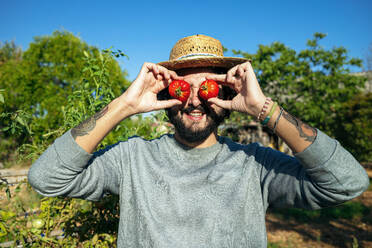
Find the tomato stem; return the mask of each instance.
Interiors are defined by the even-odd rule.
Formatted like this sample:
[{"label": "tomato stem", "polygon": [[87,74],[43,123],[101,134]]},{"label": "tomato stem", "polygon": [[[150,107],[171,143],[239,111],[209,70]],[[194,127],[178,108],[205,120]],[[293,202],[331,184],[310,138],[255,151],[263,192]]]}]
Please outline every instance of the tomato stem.
[{"label": "tomato stem", "polygon": [[182,92],[181,87],[178,87],[175,91],[175,92],[177,96],[181,96],[182,94]]}]

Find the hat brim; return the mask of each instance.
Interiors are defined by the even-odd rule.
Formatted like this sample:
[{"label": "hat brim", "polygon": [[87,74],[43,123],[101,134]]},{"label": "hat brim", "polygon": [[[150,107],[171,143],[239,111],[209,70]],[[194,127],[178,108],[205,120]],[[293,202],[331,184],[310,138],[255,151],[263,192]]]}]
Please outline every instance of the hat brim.
[{"label": "hat brim", "polygon": [[206,57],[202,58],[198,57],[200,58],[194,58],[178,60],[174,60],[166,61],[158,63],[160,65],[170,70],[175,70],[187,68],[204,67],[220,67],[229,69],[237,65],[251,60],[245,58],[227,57]]}]

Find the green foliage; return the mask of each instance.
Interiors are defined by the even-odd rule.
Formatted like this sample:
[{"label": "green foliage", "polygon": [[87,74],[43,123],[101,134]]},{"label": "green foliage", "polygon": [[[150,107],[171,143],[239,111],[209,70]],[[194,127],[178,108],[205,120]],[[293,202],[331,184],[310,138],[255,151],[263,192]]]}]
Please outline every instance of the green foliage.
[{"label": "green foliage", "polygon": [[0,103],[4,104],[5,102],[4,97],[2,93],[2,92],[6,91],[4,89],[0,89]]},{"label": "green foliage", "polygon": [[347,50],[342,47],[335,47],[330,50],[325,49],[319,44],[326,34],[315,33],[313,39],[307,41],[308,48],[298,52],[290,48],[279,42],[275,42],[270,45],[260,45],[258,51],[254,54],[233,50],[234,53],[252,59],[252,65],[256,72],[258,80],[265,94],[277,100],[287,110],[307,123],[333,135],[338,124],[335,117],[342,108],[342,103],[348,101],[364,87],[366,78],[350,74],[350,67],[361,67],[362,60],[347,57]]},{"label": "green foliage", "polygon": [[[105,94],[111,96],[103,102],[96,101],[94,106],[89,106],[91,111],[80,113],[85,116],[89,114],[106,103],[115,96],[119,95],[128,87],[129,83],[125,77],[126,73],[120,67],[114,57],[125,55],[121,52],[114,52],[110,50],[100,51],[96,48],[87,44],[69,32],[63,31],[56,31],[50,36],[36,37],[27,50],[18,57],[19,49],[6,44],[0,48],[0,55],[4,54],[4,63],[0,64],[0,79],[1,99],[5,100],[0,105],[0,113],[4,113],[0,118],[0,150],[7,151],[14,150],[24,144],[36,147],[40,144],[44,147],[49,144],[59,134],[56,130],[63,131],[62,127],[66,125],[65,114],[66,106],[76,104],[71,97],[74,91],[84,88],[86,92],[102,97],[102,90],[98,82],[106,88]],[[20,122],[27,119],[27,127],[21,123],[15,124],[13,116]],[[7,160],[6,155],[2,154],[0,160]],[[30,136],[30,129],[34,132]],[[11,56],[6,54],[16,54]]]},{"label": "green foliage", "polygon": [[350,201],[338,206],[334,207],[325,208],[320,210],[313,211],[293,208],[285,209],[271,209],[270,211],[277,215],[287,219],[292,218],[304,222],[312,222],[316,221],[319,222],[328,221],[334,219],[339,219],[358,220],[367,217],[371,210],[371,209],[359,202]]},{"label": "green foliage", "polygon": [[371,123],[372,117],[372,92],[364,94],[357,95],[353,98],[346,102],[342,104],[342,108],[338,114],[336,119],[339,123],[337,131],[336,136],[343,145],[357,158],[362,161],[372,161],[372,127]]},{"label": "green foliage", "polygon": [[[18,217],[30,207],[13,200],[18,198],[18,193],[11,197],[9,193],[8,209],[2,212],[4,217],[0,219],[0,242],[17,240],[25,246],[32,247],[115,247],[119,216],[118,197],[114,196],[108,196],[98,203],[94,203],[77,199],[67,199],[56,197],[41,199],[36,206],[40,211],[38,215],[22,218]],[[119,79],[119,73],[117,80],[113,77],[112,72],[118,64],[114,62],[114,58],[125,56],[120,50],[116,51],[109,49],[101,51],[91,50],[81,50],[80,58],[73,58],[77,61],[81,61],[81,68],[76,73],[77,81],[68,81],[70,85],[62,88],[61,92],[68,91],[63,100],[61,96],[55,97],[62,102],[47,102],[54,105],[60,109],[60,114],[47,111],[43,114],[31,112],[21,109],[5,112],[1,115],[4,132],[12,132],[16,135],[24,134],[28,138],[20,149],[29,159],[34,160],[58,137],[71,128],[77,125],[100,110],[120,94],[127,84],[124,78]],[[101,146],[115,143],[121,140],[125,140],[134,135],[140,135],[145,138],[150,139],[155,138],[169,131],[170,127],[165,124],[166,116],[163,110],[150,117],[144,118],[140,115],[134,118],[125,120],[119,125],[101,142]],[[53,68],[57,65],[54,61],[49,68],[57,73],[69,75],[71,74],[61,68]],[[64,238],[59,240],[56,236],[51,236],[52,231],[63,230]],[[49,125],[46,129],[44,120],[50,116],[57,125]],[[43,77],[45,67],[41,68],[34,77]],[[9,192],[9,185],[3,182],[0,186]],[[6,105],[10,95],[6,93],[5,100]],[[38,99],[41,107],[43,99]],[[54,35],[60,36],[60,32]],[[71,68],[71,72],[75,69]]]},{"label": "green foliage", "polygon": [[[118,227],[119,209],[117,196],[110,196],[105,198],[100,202],[95,203],[79,199],[49,198],[42,198],[38,197],[29,184],[23,183],[18,186],[23,191],[17,190],[10,200],[8,200],[8,205],[0,210],[0,243],[10,241],[17,241],[25,247],[76,247],[80,245],[79,247],[115,247],[116,238]],[[35,195],[32,200],[29,195]]]},{"label": "green foliage", "polygon": [[282,246],[282,245],[278,243],[268,242],[268,244],[267,248],[282,248],[285,246]]},{"label": "green foliage", "polygon": [[5,42],[4,44],[0,42],[0,65],[4,64],[6,62],[11,60],[15,60],[19,61],[21,59],[22,55],[22,51],[13,41],[11,42]]}]

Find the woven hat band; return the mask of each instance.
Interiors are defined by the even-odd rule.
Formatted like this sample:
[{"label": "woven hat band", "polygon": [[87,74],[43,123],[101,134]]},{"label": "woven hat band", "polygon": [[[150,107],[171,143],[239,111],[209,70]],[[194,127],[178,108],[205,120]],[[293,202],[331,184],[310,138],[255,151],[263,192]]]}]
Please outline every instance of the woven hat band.
[{"label": "woven hat band", "polygon": [[202,35],[194,35],[192,36],[186,37],[178,41],[171,51],[170,55],[169,60],[174,60],[187,58],[195,55],[200,56],[205,56],[205,55],[223,57],[223,51],[222,44],[218,40],[208,36]]},{"label": "woven hat band", "polygon": [[198,53],[194,54],[189,54],[182,56],[176,59],[179,60],[191,58],[195,58],[208,57],[216,57],[218,56],[214,54],[204,53]]}]

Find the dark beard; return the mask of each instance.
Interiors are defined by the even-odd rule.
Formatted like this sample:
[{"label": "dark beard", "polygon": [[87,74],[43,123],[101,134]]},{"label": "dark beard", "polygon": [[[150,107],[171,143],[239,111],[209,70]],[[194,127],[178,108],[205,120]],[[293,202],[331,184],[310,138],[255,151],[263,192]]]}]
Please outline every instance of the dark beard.
[{"label": "dark beard", "polygon": [[[221,113],[217,114],[215,111],[204,104],[197,107],[190,106],[186,109],[178,110],[177,108],[172,108],[167,110],[168,117],[170,122],[174,125],[176,132],[180,138],[190,143],[196,143],[204,141],[205,139],[209,137],[211,133],[216,131],[218,127],[224,120],[229,114],[229,111],[222,109]],[[182,120],[182,115],[184,112],[189,113],[196,109],[197,109],[205,113],[207,117],[207,126],[202,129],[196,129],[192,127],[186,127]],[[179,111],[181,111],[181,117],[177,115]]]}]

